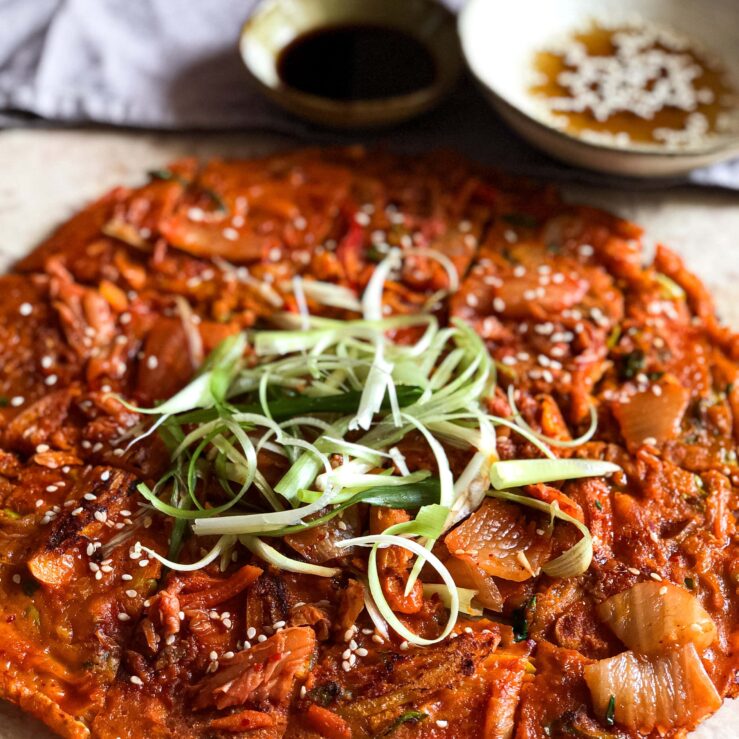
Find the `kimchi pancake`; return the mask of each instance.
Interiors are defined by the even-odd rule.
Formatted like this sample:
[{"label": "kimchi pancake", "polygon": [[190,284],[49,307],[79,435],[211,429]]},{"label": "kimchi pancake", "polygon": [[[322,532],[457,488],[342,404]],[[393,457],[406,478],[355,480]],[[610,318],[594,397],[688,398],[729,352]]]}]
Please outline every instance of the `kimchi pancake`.
[{"label": "kimchi pancake", "polygon": [[250,161],[174,162],[137,188],[117,188],[78,214],[0,280],[0,693],[66,737],[277,737],[346,739],[368,737],[679,737],[738,692],[739,611],[736,518],[739,484],[739,337],[717,319],[710,297],[677,256],[662,245],[645,265],[641,228],[600,210],[564,204],[554,190],[480,168],[446,153],[411,158],[352,148],[301,150]]}]

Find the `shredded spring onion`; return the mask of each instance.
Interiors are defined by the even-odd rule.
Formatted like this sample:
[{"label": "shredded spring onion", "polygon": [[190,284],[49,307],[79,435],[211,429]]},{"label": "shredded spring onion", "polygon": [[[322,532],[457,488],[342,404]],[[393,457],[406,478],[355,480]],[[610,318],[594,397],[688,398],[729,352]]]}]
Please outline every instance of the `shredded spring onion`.
[{"label": "shredded spring onion", "polygon": [[577,459],[559,459],[553,460],[527,459],[525,460],[508,460],[495,462],[492,466],[490,472],[490,479],[493,486],[496,490],[503,490],[528,485],[562,480],[609,475],[620,470],[619,466],[609,462],[597,460]]},{"label": "shredded spring onion", "polygon": [[[508,388],[512,417],[490,415],[486,403],[496,388],[496,366],[479,334],[458,318],[442,329],[434,316],[426,313],[385,317],[383,307],[384,288],[407,256],[433,259],[446,271],[449,292],[457,290],[460,279],[451,259],[431,248],[391,249],[375,270],[361,298],[344,286],[297,277],[278,288],[293,293],[298,313],[276,313],[270,318],[276,330],[253,330],[230,337],[212,352],[191,382],[167,401],[152,409],[128,408],[157,417],[132,443],[156,431],[170,448],[172,467],[153,487],[143,483],[138,488],[151,508],[175,519],[168,559],[146,548],[146,552],[174,570],[193,571],[219,560],[225,563],[238,543],[262,560],[286,571],[329,578],[341,574],[341,568],[319,565],[286,555],[282,538],[327,524],[353,505],[382,506],[416,512],[411,520],[391,526],[382,533],[332,541],[337,548],[369,547],[364,605],[378,632],[388,637],[390,629],[416,646],[435,644],[453,631],[459,612],[478,617],[483,612],[473,599],[477,591],[457,587],[449,570],[431,550],[444,533],[478,509],[487,494],[542,512],[577,527],[583,536],[571,549],[541,567],[553,577],[571,577],[586,571],[592,557],[592,539],[587,527],[554,505],[509,490],[530,484],[611,474],[620,468],[600,460],[558,459],[551,447],[577,447],[592,438],[598,422],[594,407],[587,432],[573,441],[548,438],[526,424],[516,406],[513,383]],[[450,612],[445,629],[433,640],[413,633],[392,610],[384,594],[377,561],[379,547],[401,546],[416,558],[405,585],[408,595],[425,565],[435,570],[443,584],[423,584],[425,597],[438,596]],[[520,435],[542,454],[542,459],[498,460],[496,428],[503,426]],[[197,562],[179,563],[176,556],[189,529],[197,536],[219,537],[211,550]],[[411,433],[433,456],[432,469],[416,469],[413,455],[403,443]],[[362,314],[360,319],[341,320],[309,314],[309,302]],[[469,454],[466,466],[455,480],[448,454],[451,446]],[[230,266],[237,278],[257,288],[249,274]],[[284,305],[279,293],[273,288],[273,305]]]}]

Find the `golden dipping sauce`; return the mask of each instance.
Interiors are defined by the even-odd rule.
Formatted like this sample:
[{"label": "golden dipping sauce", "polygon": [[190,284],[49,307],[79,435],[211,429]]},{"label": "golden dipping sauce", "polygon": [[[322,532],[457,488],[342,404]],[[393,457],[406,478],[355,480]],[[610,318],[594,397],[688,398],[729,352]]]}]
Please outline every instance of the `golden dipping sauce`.
[{"label": "golden dipping sauce", "polygon": [[659,145],[672,149],[695,146],[708,137],[731,130],[735,123],[730,115],[736,111],[736,94],[721,64],[687,39],[668,29],[645,23],[609,28],[594,23],[587,30],[576,32],[535,54],[534,65],[535,77],[529,91],[541,101],[552,124],[567,132],[592,141],[627,147],[633,143]]}]

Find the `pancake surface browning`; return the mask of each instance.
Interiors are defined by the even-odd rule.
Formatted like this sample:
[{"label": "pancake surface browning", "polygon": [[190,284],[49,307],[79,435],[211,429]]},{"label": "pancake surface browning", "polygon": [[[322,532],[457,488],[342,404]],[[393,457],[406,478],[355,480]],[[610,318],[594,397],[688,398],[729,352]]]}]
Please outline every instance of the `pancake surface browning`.
[{"label": "pancake surface browning", "polygon": [[[739,691],[739,563],[735,524],[739,487],[739,338],[717,322],[710,297],[674,253],[659,246],[652,266],[644,267],[638,227],[598,210],[562,204],[555,192],[484,171],[444,154],[412,159],[353,150],[297,152],[244,162],[177,162],[138,189],[118,188],[75,216],[0,281],[0,693],[67,737],[436,737],[679,736]],[[266,323],[276,310],[298,311],[291,278],[338,283],[361,293],[387,246],[430,247],[449,256],[461,278],[460,290],[431,308],[442,323],[461,317],[483,338],[498,367],[499,387],[488,405],[497,416],[512,415],[504,388],[515,384],[518,409],[532,428],[564,441],[587,430],[591,404],[598,410],[598,432],[585,446],[556,453],[614,461],[623,471],[609,477],[528,486],[524,493],[560,507],[587,525],[594,538],[594,559],[584,576],[549,578],[537,569],[575,543],[575,528],[559,526],[547,537],[548,516],[492,498],[434,547],[460,584],[477,590],[487,610],[482,618],[459,617],[456,637],[423,649],[378,636],[364,608],[363,551],[339,557],[322,549],[331,524],[285,538],[280,546],[292,556],[343,567],[343,575],[327,578],[279,571],[242,550],[223,571],[215,564],[193,573],[167,573],[134,542],[166,554],[172,521],[143,506],[136,482],[155,482],[169,465],[169,451],[156,435],[128,449],[126,436],[141,419],[110,395],[114,393],[145,407],[170,396],[188,382],[209,352],[230,334]],[[616,623],[624,595],[649,611],[671,590],[685,592],[697,629],[667,628],[653,652],[635,637],[633,625]],[[405,259],[399,278],[386,285],[385,310],[391,314],[417,313],[449,279],[439,264],[418,253]],[[447,613],[437,596],[424,596],[396,599],[407,627],[431,638],[441,632]],[[645,705],[608,707],[623,674],[656,674]],[[358,507],[342,521],[354,534],[395,523],[403,511]],[[501,460],[540,456],[532,444],[501,426],[496,443]],[[435,469],[433,458],[419,436],[400,443],[410,469]],[[408,563],[390,549],[380,564],[387,582],[406,582]],[[342,318],[351,314],[307,298],[310,313]],[[264,457],[265,476],[279,478],[285,460]],[[449,446],[451,468],[458,475],[468,459]],[[191,538],[182,555],[195,561],[201,553]],[[659,690],[679,694],[674,706]]]}]

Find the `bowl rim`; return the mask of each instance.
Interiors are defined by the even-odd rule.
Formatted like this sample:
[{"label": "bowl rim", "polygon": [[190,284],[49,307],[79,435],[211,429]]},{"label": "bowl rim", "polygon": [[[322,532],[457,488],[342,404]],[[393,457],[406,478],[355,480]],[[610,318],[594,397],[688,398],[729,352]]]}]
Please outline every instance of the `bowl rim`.
[{"label": "bowl rim", "polygon": [[[260,20],[260,16],[279,4],[280,0],[261,0],[243,24],[240,30],[238,44],[240,57],[248,74],[270,97],[278,102],[291,102],[293,111],[297,106],[304,110],[309,109],[329,115],[340,115],[349,113],[393,121],[402,111],[406,111],[409,116],[429,108],[446,95],[456,82],[465,65],[455,14],[438,0],[415,0],[432,8],[443,17],[454,38],[451,55],[447,54],[448,45],[440,46],[424,43],[425,47],[433,58],[437,71],[434,80],[431,84],[407,93],[379,98],[350,100],[343,101],[306,92],[287,84],[276,74],[274,84],[270,84],[255,72],[248,60],[243,48],[249,34]],[[411,29],[396,23],[391,14],[386,21],[388,26],[401,29],[416,36],[423,44],[423,39]],[[281,45],[278,52],[269,56],[275,69],[279,54],[293,39]],[[350,25],[352,21],[345,21],[334,24],[316,25],[315,30],[322,27]]]},{"label": "bowl rim", "polygon": [[467,0],[460,10],[457,20],[458,33],[463,56],[468,68],[476,82],[480,85],[500,103],[515,111],[530,123],[570,144],[595,152],[599,151],[623,155],[630,158],[653,156],[676,160],[689,158],[731,155],[739,156],[739,133],[702,146],[683,150],[671,150],[659,145],[642,144],[637,146],[620,146],[589,140],[559,128],[511,101],[509,97],[500,91],[499,86],[482,78],[472,61],[468,51],[469,35],[466,31],[466,16],[475,11],[469,10],[486,0]]}]

